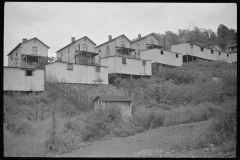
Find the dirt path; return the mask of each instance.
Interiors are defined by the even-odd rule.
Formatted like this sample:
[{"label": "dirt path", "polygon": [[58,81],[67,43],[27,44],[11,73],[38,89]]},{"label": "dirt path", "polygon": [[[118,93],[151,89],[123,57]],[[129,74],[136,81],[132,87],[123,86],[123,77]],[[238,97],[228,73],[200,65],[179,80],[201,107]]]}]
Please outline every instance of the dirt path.
[{"label": "dirt path", "polygon": [[190,153],[189,151],[185,153],[181,152],[181,154],[173,149],[174,148],[173,144],[179,143],[188,139],[195,134],[198,134],[205,131],[209,127],[211,120],[205,121],[174,126],[168,127],[161,127],[157,129],[150,130],[143,133],[128,137],[124,138],[113,138],[105,139],[101,141],[95,142],[81,149],[68,153],[58,155],[58,157],[138,157],[153,156],[155,155],[159,157],[203,157],[205,154],[205,150],[199,150],[193,153],[193,152]]}]

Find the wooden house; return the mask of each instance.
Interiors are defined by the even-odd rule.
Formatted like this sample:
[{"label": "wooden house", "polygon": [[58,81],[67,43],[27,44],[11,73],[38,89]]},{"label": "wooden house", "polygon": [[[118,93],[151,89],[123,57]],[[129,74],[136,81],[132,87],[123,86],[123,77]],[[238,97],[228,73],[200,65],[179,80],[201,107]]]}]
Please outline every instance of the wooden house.
[{"label": "wooden house", "polygon": [[127,96],[107,96],[101,95],[103,96],[97,96],[93,101],[95,104],[95,110],[102,108],[103,109],[109,107],[117,107],[119,108],[121,112],[123,117],[132,117],[132,108],[131,104],[132,100],[131,97]]},{"label": "wooden house", "polygon": [[142,77],[150,77],[151,75],[151,64],[149,60],[140,59],[130,54],[130,53],[136,49],[131,49],[131,42],[124,34],[112,39],[112,36],[109,36],[109,40],[106,42],[97,46],[96,47],[95,52],[99,53],[99,56],[96,56],[96,62],[100,63],[101,65],[108,66],[109,82],[112,83],[112,80],[117,77],[122,77],[120,78],[129,77],[135,77],[133,78]]},{"label": "wooden house", "polygon": [[38,38],[34,37],[34,38],[28,40],[24,38],[22,42],[17,45],[7,56],[8,56],[8,66],[11,67],[15,67],[32,68],[36,68],[36,64],[37,66],[39,63],[39,59],[42,58],[47,58],[48,56],[48,49],[51,47],[49,47],[44,43],[40,40]]},{"label": "wooden house", "polygon": [[95,56],[99,54],[97,53],[95,53],[95,48],[96,44],[89,38],[86,36],[83,37],[76,40],[75,41],[75,37],[71,37],[71,43],[62,48],[57,51],[56,52],[57,58],[62,60],[63,61],[68,63],[72,63],[81,64],[82,57],[83,58],[88,59],[86,60],[94,62],[95,60]]},{"label": "wooden house", "polygon": [[142,58],[140,52],[144,50],[156,48],[161,49],[159,48],[163,48],[163,46],[159,45],[159,41],[155,34],[153,33],[151,33],[145,36],[141,37],[141,34],[138,34],[138,38],[136,39],[131,42],[131,48],[135,49],[135,51],[131,52],[131,56],[132,55],[137,58]]}]

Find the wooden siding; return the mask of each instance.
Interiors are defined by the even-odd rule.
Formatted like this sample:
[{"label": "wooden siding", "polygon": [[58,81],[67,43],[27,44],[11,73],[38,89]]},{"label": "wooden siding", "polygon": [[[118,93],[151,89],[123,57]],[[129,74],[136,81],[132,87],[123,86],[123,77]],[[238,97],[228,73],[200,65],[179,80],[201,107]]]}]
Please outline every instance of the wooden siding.
[{"label": "wooden siding", "polygon": [[[140,53],[142,58],[144,59],[151,60],[151,63],[159,63],[175,66],[181,66],[182,64],[182,54],[178,54],[178,58],[176,57],[176,53],[171,52],[159,49],[148,49],[150,50],[141,51]],[[161,52],[162,50],[163,54],[162,56]]]},{"label": "wooden siding", "polygon": [[25,70],[21,70],[21,68],[16,68],[4,67],[4,91],[44,91],[44,70],[37,70],[33,71],[33,76],[25,76]]},{"label": "wooden siding", "polygon": [[106,66],[108,66],[108,74],[115,73],[125,74],[134,75],[150,76],[152,75],[151,70],[151,63],[150,61],[146,61],[146,66],[143,66],[143,60],[138,59],[134,59],[126,58],[126,64],[124,64],[123,65],[122,60],[123,57],[112,56],[114,57],[102,58],[101,61],[101,65]]},{"label": "wooden siding", "polygon": [[100,72],[96,72],[96,67],[94,66],[83,65],[73,64],[73,70],[67,70],[67,63],[63,63],[55,62],[55,63],[47,65],[46,66],[46,81],[48,82],[50,81],[49,77],[55,77],[55,80],[59,82],[70,83],[90,84],[100,84],[97,82],[93,82],[99,78],[100,78],[104,81],[100,83],[103,84],[108,84],[108,74],[107,67],[100,67]]}]

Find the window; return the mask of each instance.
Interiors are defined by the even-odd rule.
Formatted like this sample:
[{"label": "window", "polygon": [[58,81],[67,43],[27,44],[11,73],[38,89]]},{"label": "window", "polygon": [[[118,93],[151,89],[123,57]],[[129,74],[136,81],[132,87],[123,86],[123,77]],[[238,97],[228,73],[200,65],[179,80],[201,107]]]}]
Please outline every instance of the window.
[{"label": "window", "polygon": [[99,54],[101,51],[101,49],[99,49]]},{"label": "window", "polygon": [[231,47],[232,52],[234,49],[234,47]]},{"label": "window", "polygon": [[16,56],[17,58],[18,54],[16,51]]},{"label": "window", "polygon": [[121,41],[121,47],[125,47],[124,41]]},{"label": "window", "polygon": [[229,57],[229,54],[227,54],[227,57]]},{"label": "window", "polygon": [[11,55],[11,62],[12,60],[13,58],[11,53]]},{"label": "window", "polygon": [[203,48],[201,48],[202,53],[203,52]]},{"label": "window", "polygon": [[161,55],[163,55],[163,51],[161,51]]},{"label": "window", "polygon": [[178,54],[176,54],[176,58],[178,58]]},{"label": "window", "polygon": [[37,47],[32,47],[32,50],[33,54],[37,54]]},{"label": "window", "polygon": [[70,47],[68,47],[68,53],[70,53]]},{"label": "window", "polygon": [[146,66],[146,61],[143,61],[143,66]]},{"label": "window", "polygon": [[122,58],[122,63],[125,64],[126,64],[126,58]]},{"label": "window", "polygon": [[33,76],[33,71],[25,71],[25,76]]},{"label": "window", "polygon": [[151,44],[154,44],[154,42],[152,38],[151,40]]},{"label": "window", "polygon": [[100,66],[96,66],[96,72],[100,72]]},{"label": "window", "polygon": [[67,64],[67,70],[73,70],[73,64]]},{"label": "window", "polygon": [[140,41],[138,41],[137,44],[137,46],[140,46]]},{"label": "window", "polygon": [[221,52],[219,52],[219,55],[221,55]]},{"label": "window", "polygon": [[87,44],[83,44],[83,51],[87,51]]},{"label": "window", "polygon": [[98,100],[99,107],[102,107],[102,101],[103,100],[99,99]]},{"label": "window", "polygon": [[211,51],[212,55],[214,53],[212,49]]}]

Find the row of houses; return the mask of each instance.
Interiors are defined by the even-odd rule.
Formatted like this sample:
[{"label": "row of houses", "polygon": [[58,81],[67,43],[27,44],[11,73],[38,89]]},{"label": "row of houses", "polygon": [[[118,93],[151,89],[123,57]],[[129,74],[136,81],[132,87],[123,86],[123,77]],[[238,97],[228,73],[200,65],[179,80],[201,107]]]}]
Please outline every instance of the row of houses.
[{"label": "row of houses", "polygon": [[86,36],[76,40],[75,37],[71,37],[70,43],[56,52],[56,57],[60,61],[47,64],[44,69],[36,69],[40,62],[41,58],[47,58],[49,46],[37,38],[25,39],[14,48],[8,55],[8,66],[4,66],[4,91],[44,91],[44,86],[45,82],[75,83],[78,84],[105,84],[112,83],[117,76],[121,78],[128,77],[138,78],[141,77],[149,77],[166,67],[177,67],[186,62],[192,61],[198,58],[215,61],[219,60],[223,60],[229,63],[236,63],[237,59],[237,45],[226,48],[227,52],[218,51],[212,48],[205,48],[189,43],[183,43],[172,45],[170,51],[163,50],[163,47],[153,32],[143,37],[139,33],[137,39],[133,41],[130,40],[123,34],[115,38],[110,35],[107,41],[97,46],[91,39]]}]

